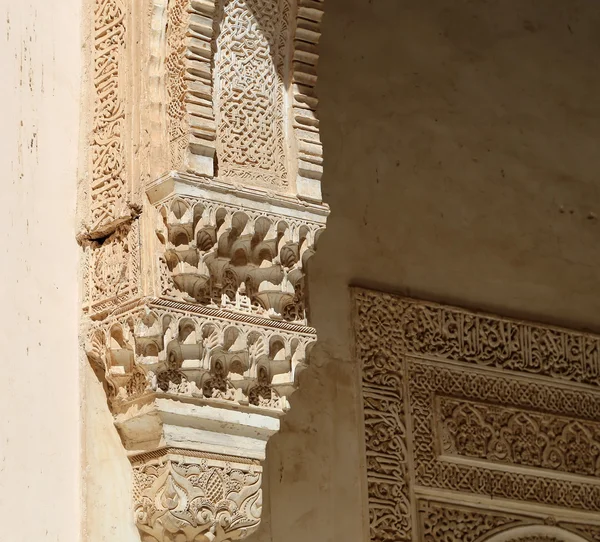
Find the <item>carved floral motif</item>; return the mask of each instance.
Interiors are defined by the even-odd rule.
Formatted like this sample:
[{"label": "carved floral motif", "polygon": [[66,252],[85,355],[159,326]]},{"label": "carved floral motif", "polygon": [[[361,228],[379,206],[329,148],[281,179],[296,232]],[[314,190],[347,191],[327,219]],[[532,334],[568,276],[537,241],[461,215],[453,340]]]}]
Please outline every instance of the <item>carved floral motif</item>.
[{"label": "carved floral motif", "polygon": [[261,481],[262,473],[259,465],[234,465],[202,459],[195,460],[180,455],[168,456],[167,460],[147,462],[136,465],[134,460],[134,496],[136,523],[142,535],[143,542],[155,542],[170,541],[193,542],[200,539],[216,542],[243,538],[256,530],[260,522],[262,503]]},{"label": "carved floral motif", "polygon": [[530,412],[507,407],[467,401],[444,397],[439,400],[441,421],[442,443],[444,453],[461,455],[510,464],[518,464],[557,470],[590,476],[600,477],[600,423],[583,420],[571,419],[538,412]]}]

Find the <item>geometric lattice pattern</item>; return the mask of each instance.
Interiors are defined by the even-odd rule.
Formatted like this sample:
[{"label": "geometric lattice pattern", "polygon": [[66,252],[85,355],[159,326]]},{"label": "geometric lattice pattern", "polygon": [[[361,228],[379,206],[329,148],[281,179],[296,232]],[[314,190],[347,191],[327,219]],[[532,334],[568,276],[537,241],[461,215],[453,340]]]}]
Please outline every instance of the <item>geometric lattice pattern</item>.
[{"label": "geometric lattice pattern", "polygon": [[223,0],[220,4],[220,32],[216,39],[217,125],[217,137],[218,169],[220,178],[279,189],[284,189],[288,184],[286,163],[284,106],[286,73],[285,67],[288,54],[290,8],[287,0]]}]

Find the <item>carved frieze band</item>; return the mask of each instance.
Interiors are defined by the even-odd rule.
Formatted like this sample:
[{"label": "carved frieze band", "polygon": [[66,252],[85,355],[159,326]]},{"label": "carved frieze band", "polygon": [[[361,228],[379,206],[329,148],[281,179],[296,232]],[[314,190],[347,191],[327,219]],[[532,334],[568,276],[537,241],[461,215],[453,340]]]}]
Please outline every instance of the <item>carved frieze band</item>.
[{"label": "carved frieze band", "polygon": [[316,339],[313,328],[304,328],[304,332],[290,331],[262,325],[259,318],[249,322],[241,322],[229,319],[227,312],[219,311],[220,316],[199,316],[188,311],[150,304],[135,308],[92,325],[86,347],[88,358],[105,384],[110,405],[115,414],[127,408],[131,401],[159,393],[168,393],[182,398],[186,397],[270,409],[282,412],[288,408],[287,397],[295,391],[298,373],[306,367],[307,357]]},{"label": "carved frieze band", "polygon": [[476,458],[508,464],[521,465],[557,470],[590,476],[600,477],[600,422],[558,416],[534,411],[440,396],[437,402],[437,413],[440,423],[440,437],[442,453],[446,454]]},{"label": "carved frieze band", "polygon": [[[355,354],[362,367],[362,385],[371,540],[432,540],[485,540],[481,533],[476,536],[456,533],[448,537],[430,522],[436,514],[451,514],[444,509],[417,521],[412,508],[421,490],[453,492],[457,495],[470,495],[593,512],[600,511],[600,424],[600,391],[598,387],[598,336],[495,317],[355,288],[354,293]],[[457,522],[451,519],[447,532],[454,532]]]},{"label": "carved frieze band", "polygon": [[382,294],[359,291],[357,295],[358,304],[374,296],[383,296],[394,307],[393,314],[387,316],[384,309],[376,316],[383,319],[395,328],[392,337],[401,343],[402,353],[473,364],[486,367],[494,367],[569,381],[600,386],[600,336],[481,314],[445,306]]},{"label": "carved frieze band", "polygon": [[[546,449],[549,461],[557,465],[556,470],[579,473],[585,469],[590,481],[560,478],[540,472],[499,469],[478,464],[454,462],[441,454],[441,450],[436,446],[435,397],[441,395],[451,395],[459,397],[461,401],[484,400],[496,405],[528,407],[541,410],[540,417],[549,424],[558,419],[556,412],[577,416],[574,427],[584,427],[600,414],[600,394],[587,392],[491,374],[481,374],[417,360],[409,359],[407,366],[411,399],[410,406],[412,416],[415,471],[415,483],[427,487],[441,488],[499,497],[595,511],[600,510],[600,486],[589,466],[590,461],[594,463],[594,457],[579,456],[593,451],[594,440],[579,431],[574,438],[567,433],[565,441],[558,434],[555,449]],[[508,440],[513,439],[513,461],[505,459],[504,463],[535,466],[544,434],[534,434],[531,425],[516,427],[513,419],[506,417],[501,431]],[[497,449],[489,449],[484,461],[494,462],[501,451],[501,443]],[[481,436],[474,427],[472,441],[480,440]],[[548,463],[539,467],[551,468]]]}]

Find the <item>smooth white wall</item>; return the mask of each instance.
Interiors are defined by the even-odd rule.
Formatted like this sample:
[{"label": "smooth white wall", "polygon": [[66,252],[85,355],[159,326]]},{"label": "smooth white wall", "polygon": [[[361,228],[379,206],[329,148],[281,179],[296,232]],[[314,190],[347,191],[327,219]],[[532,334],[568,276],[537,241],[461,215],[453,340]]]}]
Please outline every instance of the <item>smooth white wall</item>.
[{"label": "smooth white wall", "polygon": [[79,134],[81,63],[80,1],[0,0],[0,166],[1,238],[0,243],[0,365],[3,375],[0,396],[0,522],[3,526],[0,539],[12,542],[73,542],[80,539],[80,419],[78,343],[78,249],[75,239],[75,212]]}]

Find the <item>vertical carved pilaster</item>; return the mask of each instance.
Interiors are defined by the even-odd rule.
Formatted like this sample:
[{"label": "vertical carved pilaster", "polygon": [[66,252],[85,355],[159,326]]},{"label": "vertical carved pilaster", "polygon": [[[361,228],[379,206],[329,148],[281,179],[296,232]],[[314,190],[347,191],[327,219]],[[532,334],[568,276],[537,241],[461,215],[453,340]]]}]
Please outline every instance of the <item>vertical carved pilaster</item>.
[{"label": "vertical carved pilaster", "polygon": [[[94,33],[94,114],[89,216],[91,227],[82,237],[85,267],[84,322],[87,358],[103,383],[115,424],[134,471],[135,521],[144,542],[237,540],[254,531],[260,522],[262,462],[268,438],[277,431],[317,336],[309,321],[306,268],[329,214],[320,197],[321,154],[314,92],[322,2],[280,0],[143,0],[126,7],[148,18],[128,28],[129,12],[118,0],[97,0]],[[148,178],[143,208],[135,200],[136,177]],[[139,148],[130,143],[139,135]]]},{"label": "vertical carved pilaster", "polygon": [[92,57],[93,62],[92,83],[92,96],[93,112],[90,154],[90,172],[89,205],[87,228],[90,237],[97,238],[109,234],[120,224],[135,216],[139,210],[139,202],[134,200],[132,179],[129,174],[130,162],[130,119],[127,114],[129,101],[130,69],[128,15],[128,5],[120,0],[96,0],[94,11]]}]

